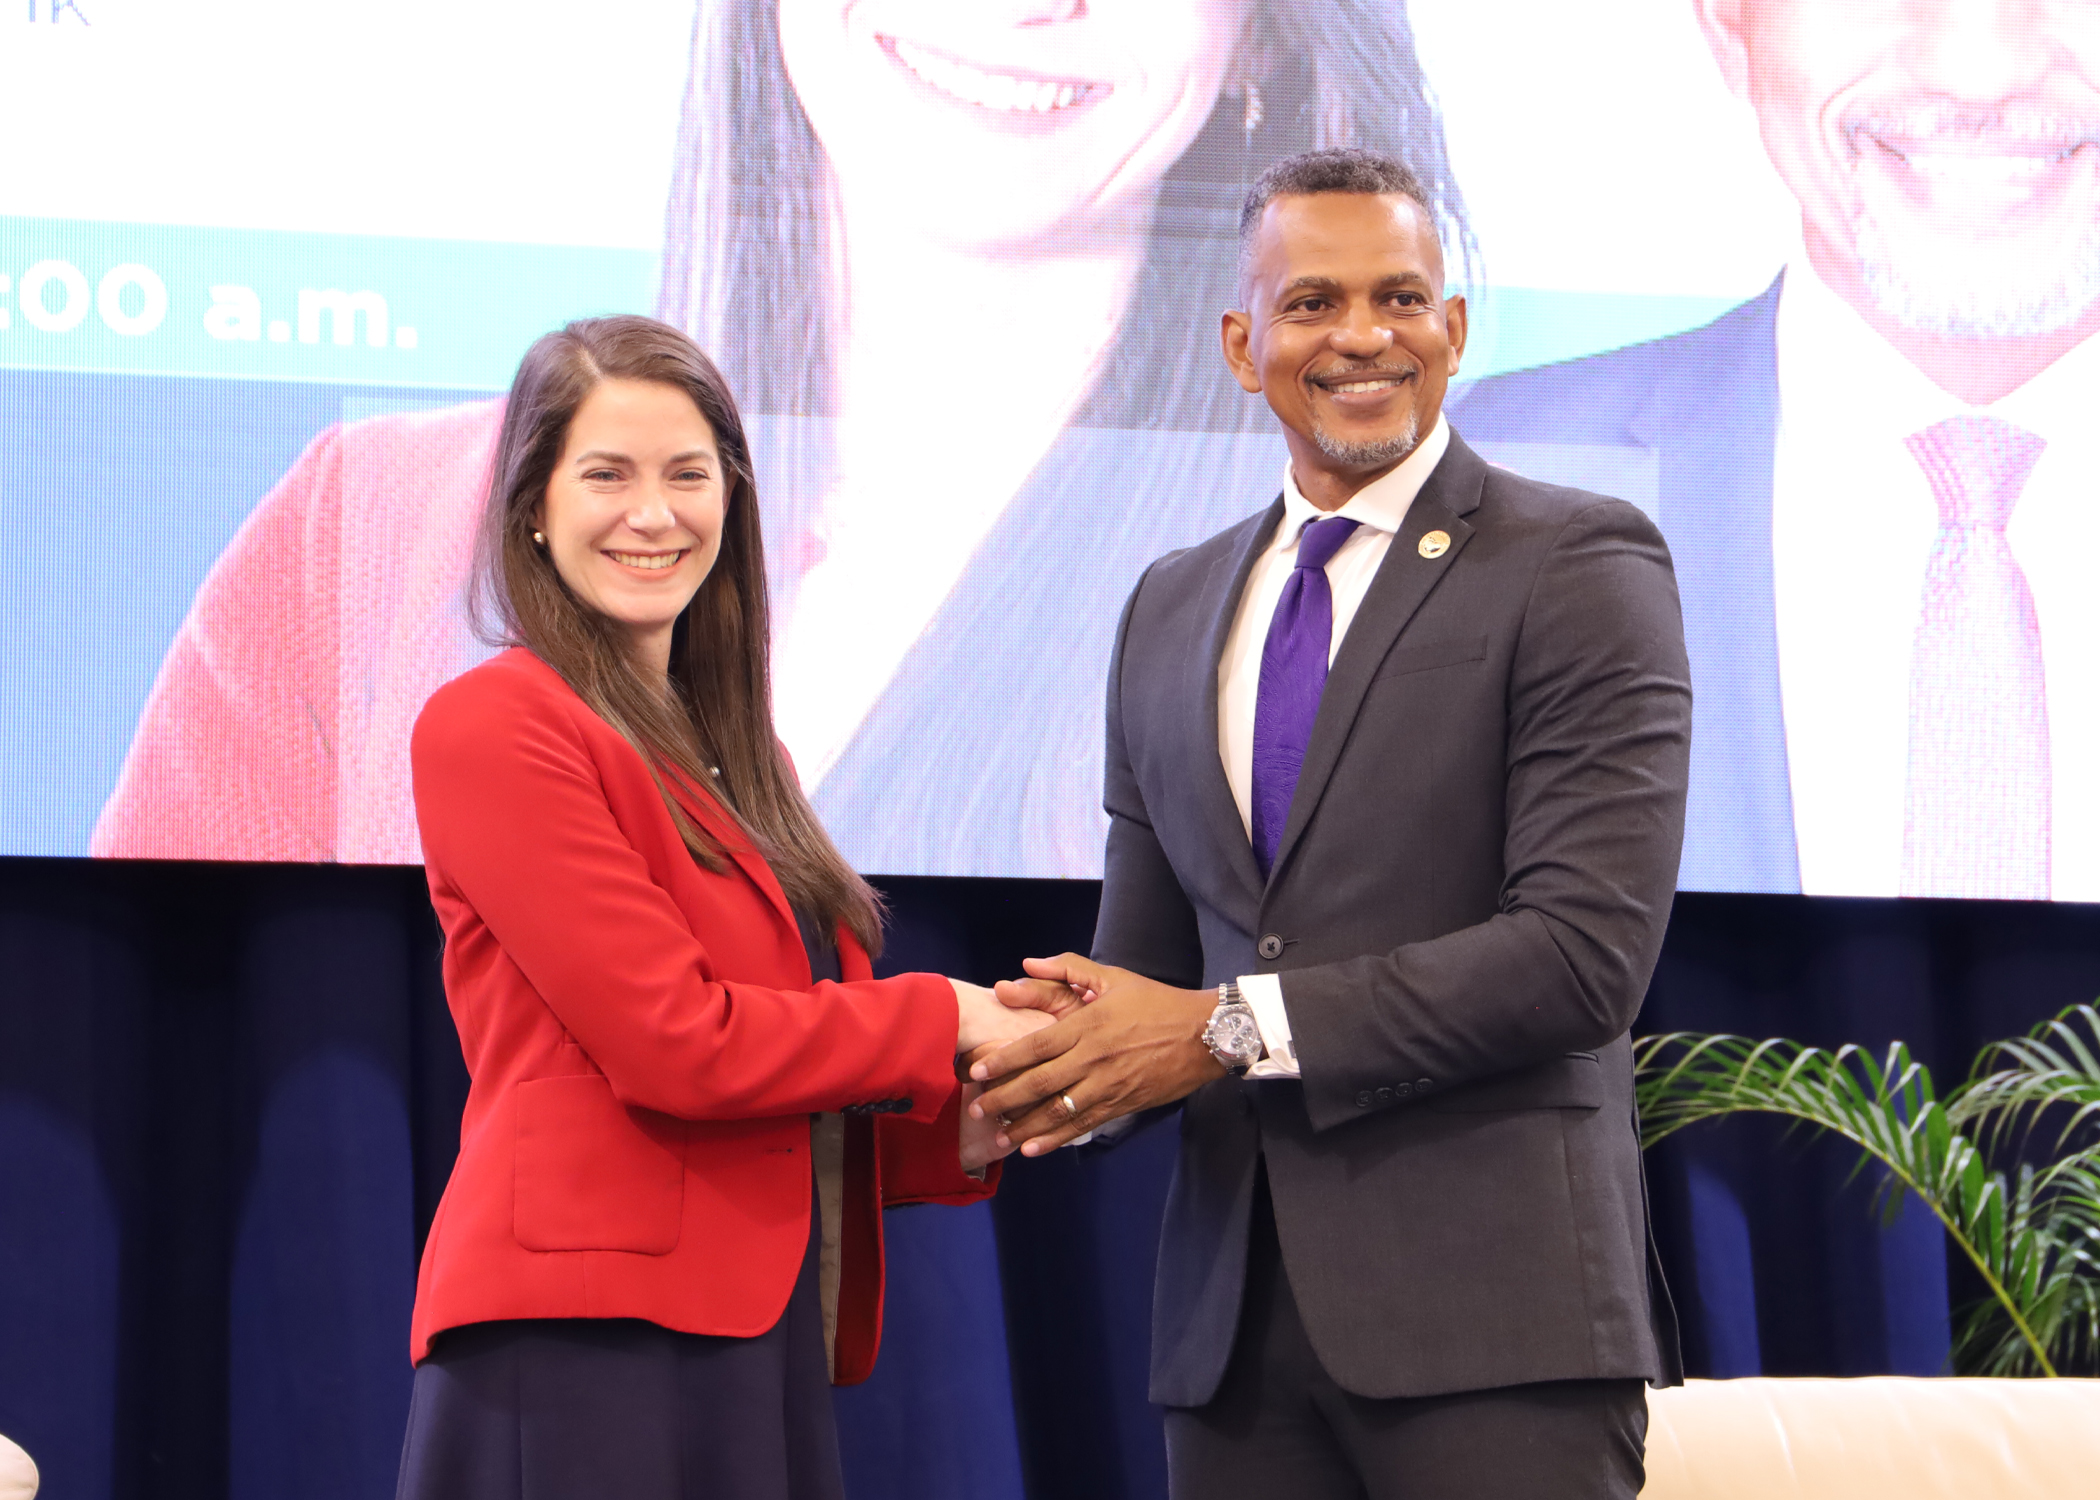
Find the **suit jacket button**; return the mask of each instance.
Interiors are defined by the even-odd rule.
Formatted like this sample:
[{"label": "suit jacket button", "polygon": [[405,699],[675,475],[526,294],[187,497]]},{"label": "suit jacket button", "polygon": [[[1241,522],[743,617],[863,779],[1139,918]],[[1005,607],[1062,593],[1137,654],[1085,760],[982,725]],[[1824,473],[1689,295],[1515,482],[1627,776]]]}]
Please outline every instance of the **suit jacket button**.
[{"label": "suit jacket button", "polygon": [[1403,1099],[1407,1098],[1413,1090],[1413,1086],[1403,1080],[1396,1085],[1394,1091],[1397,1097]]},{"label": "suit jacket button", "polygon": [[1273,961],[1281,957],[1285,946],[1283,940],[1277,935],[1272,933],[1261,936],[1257,946],[1257,952],[1260,958],[1267,961]]},{"label": "suit jacket button", "polygon": [[1426,1078],[1417,1079],[1414,1085],[1415,1092],[1427,1092],[1433,1087],[1432,1080]]},{"label": "suit jacket button", "polygon": [[1376,1102],[1382,1104],[1388,1104],[1393,1102],[1395,1098],[1394,1090],[1389,1087],[1381,1087],[1375,1091]]},{"label": "suit jacket button", "polygon": [[1355,1098],[1356,1107],[1363,1109],[1371,1107],[1374,1102],[1374,1096],[1369,1090],[1358,1092]]}]

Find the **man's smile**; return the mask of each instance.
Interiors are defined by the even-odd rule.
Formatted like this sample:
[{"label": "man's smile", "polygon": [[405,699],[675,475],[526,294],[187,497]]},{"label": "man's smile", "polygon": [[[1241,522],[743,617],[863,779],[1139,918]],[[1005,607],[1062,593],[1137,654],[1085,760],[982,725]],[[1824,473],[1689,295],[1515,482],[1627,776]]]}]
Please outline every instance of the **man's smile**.
[{"label": "man's smile", "polygon": [[1916,108],[1872,109],[1852,115],[1841,123],[1843,143],[1854,165],[1893,174],[1913,200],[1965,218],[2033,212],[2053,193],[2091,187],[2096,161],[2100,161],[2100,124],[2031,109],[1962,110],[1922,105]]},{"label": "man's smile", "polygon": [[1325,371],[1309,374],[1304,378],[1307,385],[1345,407],[1376,405],[1389,394],[1410,384],[1416,377],[1417,371],[1386,366]]}]

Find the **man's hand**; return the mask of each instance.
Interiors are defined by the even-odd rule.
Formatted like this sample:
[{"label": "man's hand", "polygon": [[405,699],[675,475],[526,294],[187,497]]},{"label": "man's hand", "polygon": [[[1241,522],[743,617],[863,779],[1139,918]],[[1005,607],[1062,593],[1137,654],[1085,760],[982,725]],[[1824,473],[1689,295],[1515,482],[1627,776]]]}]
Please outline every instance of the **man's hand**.
[{"label": "man's hand", "polygon": [[1027,980],[1001,982],[995,989],[1003,1003],[1027,1005],[1048,986],[1062,987],[1085,1002],[1065,1005],[1056,1024],[1007,1045],[972,1064],[971,1077],[979,1082],[1000,1081],[967,1107],[973,1116],[1007,1121],[997,1140],[1030,1156],[1041,1155],[1119,1116],[1182,1098],[1225,1072],[1200,1039],[1217,1001],[1216,992],[1178,989],[1069,953],[1055,959],[1026,959]]},{"label": "man's hand", "polygon": [[[1047,1020],[1030,1019],[1038,1027],[1062,1018],[1097,998],[1093,992],[1048,979],[1031,978],[999,982],[994,988],[998,1001],[1010,1009],[1041,1013]],[[958,1067],[958,1077],[968,1079],[973,1065],[996,1054],[1012,1038],[1008,1037],[985,1043],[963,1054]]]}]

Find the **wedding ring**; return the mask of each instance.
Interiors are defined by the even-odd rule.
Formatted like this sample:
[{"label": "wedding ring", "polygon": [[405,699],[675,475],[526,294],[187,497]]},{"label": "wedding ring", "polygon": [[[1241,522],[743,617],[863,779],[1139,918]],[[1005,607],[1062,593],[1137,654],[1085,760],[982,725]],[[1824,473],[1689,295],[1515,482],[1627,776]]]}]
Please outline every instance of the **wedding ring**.
[{"label": "wedding ring", "polygon": [[1076,1105],[1067,1092],[1058,1096],[1065,1111],[1065,1116],[1068,1120],[1076,1117],[1079,1112]]}]

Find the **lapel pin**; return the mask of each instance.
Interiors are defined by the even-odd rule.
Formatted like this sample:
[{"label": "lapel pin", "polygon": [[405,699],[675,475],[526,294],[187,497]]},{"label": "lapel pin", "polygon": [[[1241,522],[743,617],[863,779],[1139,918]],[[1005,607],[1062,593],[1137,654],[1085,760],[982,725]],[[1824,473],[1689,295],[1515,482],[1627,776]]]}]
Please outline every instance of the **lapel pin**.
[{"label": "lapel pin", "polygon": [[1418,544],[1419,555],[1426,559],[1434,559],[1444,554],[1449,549],[1450,541],[1449,534],[1440,529],[1430,531],[1423,535]]}]

